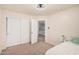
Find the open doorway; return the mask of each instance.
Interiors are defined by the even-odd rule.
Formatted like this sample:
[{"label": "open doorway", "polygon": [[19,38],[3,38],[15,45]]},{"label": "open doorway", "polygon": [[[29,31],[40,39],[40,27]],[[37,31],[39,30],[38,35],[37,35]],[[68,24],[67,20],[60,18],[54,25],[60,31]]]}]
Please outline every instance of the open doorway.
[{"label": "open doorway", "polygon": [[39,26],[38,31],[38,42],[44,42],[45,40],[45,21],[38,21],[38,28]]},{"label": "open doorway", "polygon": [[46,36],[46,21],[44,20],[31,20],[31,29],[30,27],[31,31],[31,41],[30,39],[31,43],[32,44],[39,42],[45,42]]}]

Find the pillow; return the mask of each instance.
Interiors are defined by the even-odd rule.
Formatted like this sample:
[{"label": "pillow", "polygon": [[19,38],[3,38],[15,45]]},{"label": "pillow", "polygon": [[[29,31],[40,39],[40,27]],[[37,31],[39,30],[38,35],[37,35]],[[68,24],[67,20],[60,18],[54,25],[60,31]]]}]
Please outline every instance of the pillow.
[{"label": "pillow", "polygon": [[79,38],[75,37],[77,38],[72,38],[71,42],[75,44],[79,45]]}]

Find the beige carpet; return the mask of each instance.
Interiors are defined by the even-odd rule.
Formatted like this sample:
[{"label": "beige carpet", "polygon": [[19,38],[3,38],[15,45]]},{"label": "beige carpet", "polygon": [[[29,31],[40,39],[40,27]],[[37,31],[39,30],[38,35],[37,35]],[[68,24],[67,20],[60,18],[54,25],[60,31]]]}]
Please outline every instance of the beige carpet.
[{"label": "beige carpet", "polygon": [[4,55],[44,55],[47,50],[52,47],[53,47],[53,45],[43,42],[38,42],[40,43],[36,43],[32,45],[30,44],[23,44],[15,46],[10,47],[5,50],[3,50],[1,54]]}]

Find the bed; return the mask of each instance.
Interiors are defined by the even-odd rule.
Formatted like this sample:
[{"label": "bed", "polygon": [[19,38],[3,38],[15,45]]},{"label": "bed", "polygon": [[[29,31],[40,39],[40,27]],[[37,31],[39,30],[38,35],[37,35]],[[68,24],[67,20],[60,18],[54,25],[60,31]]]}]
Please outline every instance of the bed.
[{"label": "bed", "polygon": [[45,54],[48,55],[79,55],[79,38],[75,38],[70,41],[67,41],[60,44],[56,46],[49,49]]}]

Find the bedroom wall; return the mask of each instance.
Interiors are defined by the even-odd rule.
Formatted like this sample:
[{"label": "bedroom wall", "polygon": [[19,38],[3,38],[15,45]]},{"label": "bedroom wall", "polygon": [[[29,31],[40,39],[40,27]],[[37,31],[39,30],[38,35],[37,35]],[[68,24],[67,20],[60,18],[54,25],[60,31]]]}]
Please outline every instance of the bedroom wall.
[{"label": "bedroom wall", "polygon": [[38,16],[40,15],[36,16],[33,16],[29,15],[30,17],[30,21],[31,19],[38,20],[47,20],[48,17],[46,16]]},{"label": "bedroom wall", "polygon": [[2,15],[2,11],[1,13],[2,9],[0,7],[0,52],[1,52],[3,45],[3,31],[2,33],[3,29],[3,24]]},{"label": "bedroom wall", "polygon": [[48,25],[50,29],[48,31],[48,39],[46,39],[46,42],[50,43],[54,45],[56,45],[60,43],[61,43],[62,39],[62,35],[64,35],[66,40],[68,40],[72,38],[73,37],[79,37],[79,7],[76,7],[62,11],[59,12],[55,14],[52,14],[52,15],[48,17]]}]

